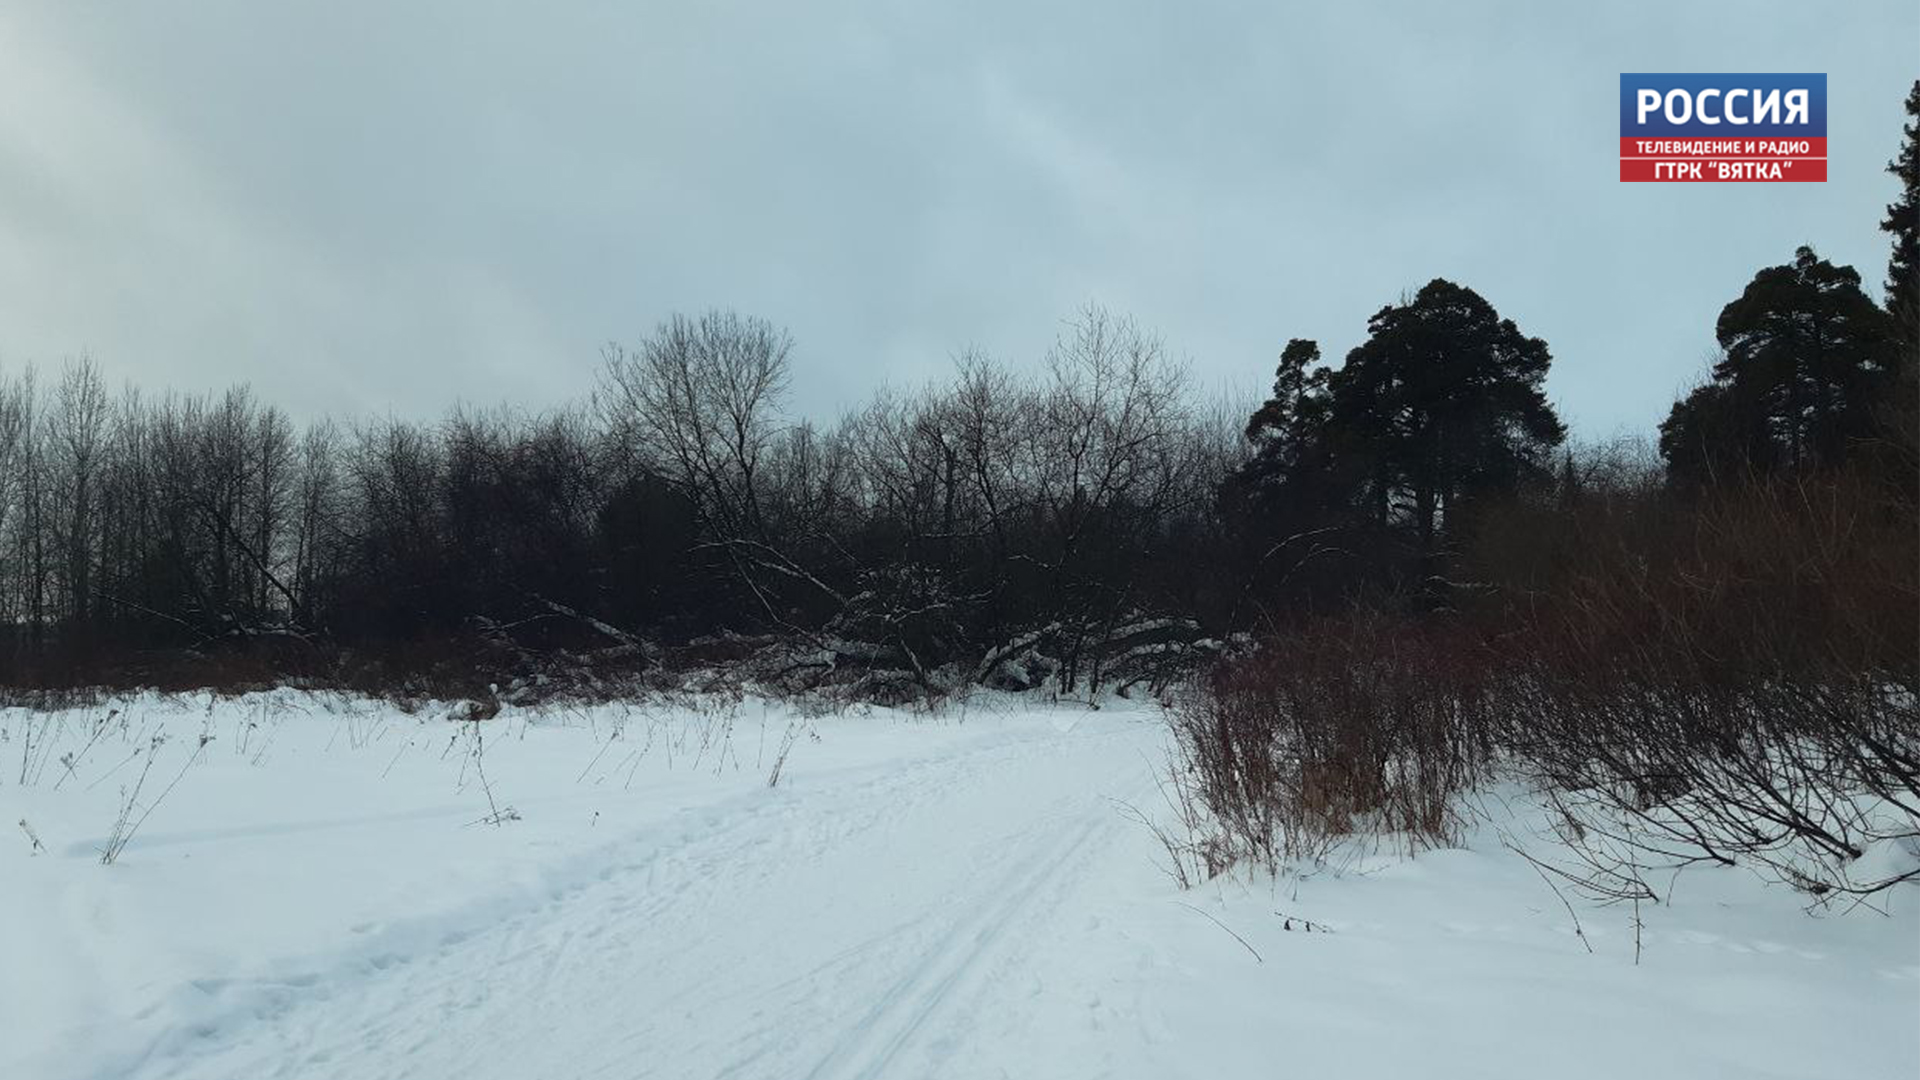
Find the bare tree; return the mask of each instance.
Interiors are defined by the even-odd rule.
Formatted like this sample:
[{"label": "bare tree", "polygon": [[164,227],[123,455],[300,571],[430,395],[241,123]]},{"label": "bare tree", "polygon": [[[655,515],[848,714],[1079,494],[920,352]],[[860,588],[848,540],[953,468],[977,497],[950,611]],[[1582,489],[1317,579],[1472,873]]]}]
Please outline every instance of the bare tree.
[{"label": "bare tree", "polygon": [[758,481],[760,466],[781,427],[777,413],[787,382],[788,333],[762,320],[714,310],[694,319],[675,314],[633,353],[614,345],[606,352],[599,402],[612,429],[640,466],[683,487],[720,537],[765,539]]},{"label": "bare tree", "polygon": [[103,380],[93,360],[84,357],[67,365],[56,393],[56,406],[50,429],[61,511],[58,526],[63,556],[68,618],[76,625],[84,624],[91,608],[92,578],[95,536],[96,486],[102,461],[109,417],[109,401]]},{"label": "bare tree", "polygon": [[18,374],[0,378],[0,555],[0,626],[15,627],[25,616],[31,531],[26,511],[31,491],[30,473],[33,455],[33,373],[30,368]]},{"label": "bare tree", "polygon": [[694,505],[709,542],[721,553],[764,614],[776,624],[789,624],[772,590],[784,583],[801,583],[838,600],[840,594],[780,548],[765,516],[762,468],[783,427],[778,412],[787,384],[790,335],[764,320],[714,310],[695,319],[674,315],[634,352],[611,346],[606,352],[598,405],[625,457],[642,470],[674,484]]},{"label": "bare tree", "polygon": [[339,430],[330,420],[311,425],[300,438],[294,486],[292,575],[296,597],[292,618],[296,625],[313,627],[319,605],[322,582],[335,570],[343,531],[340,524],[343,496],[339,457]]}]

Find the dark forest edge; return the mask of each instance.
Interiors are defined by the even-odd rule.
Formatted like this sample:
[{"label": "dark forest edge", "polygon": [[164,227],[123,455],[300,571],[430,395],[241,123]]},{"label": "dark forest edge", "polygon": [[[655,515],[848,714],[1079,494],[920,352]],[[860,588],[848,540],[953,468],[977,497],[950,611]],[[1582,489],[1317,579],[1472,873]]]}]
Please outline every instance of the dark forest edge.
[{"label": "dark forest edge", "polygon": [[[782,415],[791,339],[774,324],[726,311],[671,318],[633,348],[609,347],[592,400],[545,416],[461,408],[439,423],[295,424],[242,388],[212,398],[110,392],[91,363],[0,376],[0,682],[16,694],[297,685],[344,688],[398,699],[602,697],[707,685],[841,701],[928,702],[977,686],[1081,697],[1190,688],[1180,711],[1197,809],[1221,827],[1194,847],[1209,870],[1361,826],[1443,838],[1449,799],[1498,757],[1516,753],[1567,794],[1569,825],[1627,897],[1645,889],[1636,836],[1708,861],[1760,854],[1815,891],[1886,885],[1809,872],[1799,853],[1855,858],[1887,831],[1839,796],[1806,801],[1821,775],[1904,808],[1904,837],[1920,822],[1916,337],[1920,318],[1919,163],[1913,124],[1891,169],[1905,185],[1881,226],[1894,238],[1883,307],[1809,247],[1764,270],[1718,314],[1719,362],[1660,426],[1659,445],[1573,448],[1542,388],[1552,354],[1471,289],[1439,278],[1378,312],[1337,368],[1301,339],[1283,349],[1271,397],[1250,417],[1201,401],[1157,338],[1122,315],[1084,309],[1030,374],[969,354],[942,386],[892,394],[826,427]],[[1687,800],[1741,811],[1718,823],[1697,805],[1682,826],[1661,816]]]},{"label": "dark forest edge", "polygon": [[[1861,291],[1859,275],[1801,248],[1790,263],[1764,269],[1718,316],[1721,359],[1661,425],[1658,463],[1640,447],[1560,456],[1557,476],[1545,474],[1557,429],[1528,376],[1545,365],[1545,349],[1480,315],[1481,337],[1442,332],[1442,341],[1504,342],[1504,364],[1483,360],[1438,386],[1419,386],[1392,363],[1406,311],[1387,308],[1340,372],[1314,370],[1311,342],[1288,346],[1272,399],[1248,429],[1262,444],[1222,492],[1265,513],[1296,571],[1317,553],[1367,538],[1373,591],[1266,630],[1256,646],[1216,665],[1172,711],[1182,759],[1169,774],[1185,830],[1160,834],[1182,879],[1215,875],[1238,863],[1318,862],[1354,832],[1396,838],[1411,848],[1454,842],[1475,789],[1498,774],[1522,776],[1551,803],[1569,865],[1537,864],[1544,878],[1611,903],[1661,903],[1685,866],[1745,866],[1807,893],[1814,905],[1873,908],[1876,894],[1920,878],[1920,189],[1920,83],[1914,84],[1902,150],[1889,167],[1903,187],[1880,225],[1894,239],[1882,309]],[[1437,282],[1427,290],[1465,312],[1478,300]],[[1404,349],[1448,357],[1416,329]],[[1414,402],[1355,385],[1411,387]],[[1471,381],[1477,393],[1452,401],[1449,389]]]}]

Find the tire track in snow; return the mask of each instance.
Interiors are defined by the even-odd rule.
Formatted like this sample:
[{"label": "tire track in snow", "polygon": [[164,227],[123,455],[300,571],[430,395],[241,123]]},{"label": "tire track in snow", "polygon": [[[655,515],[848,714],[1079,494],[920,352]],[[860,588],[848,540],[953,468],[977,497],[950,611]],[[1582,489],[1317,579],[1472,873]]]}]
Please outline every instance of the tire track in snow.
[{"label": "tire track in snow", "polygon": [[1005,897],[996,903],[989,903],[982,912],[951,927],[910,963],[908,973],[883,991],[874,1006],[852,1026],[844,1041],[806,1073],[807,1080],[870,1080],[881,1075],[939,1013],[962,983],[996,955],[995,948],[1015,926],[1045,914],[1037,909],[1037,901],[1052,887],[1070,880],[1068,871],[1085,863],[1095,848],[1095,840],[1113,829],[1119,818],[1105,807],[1111,820],[1103,820],[1100,809],[1088,812],[1083,822],[1064,841],[1042,847],[982,892]]},{"label": "tire track in snow", "polygon": [[[510,962],[503,954],[528,933],[537,939],[554,915],[589,894],[617,891],[625,898],[614,900],[611,914],[650,920],[683,899],[682,890],[656,888],[658,879],[695,877],[700,855],[708,848],[720,848],[722,857],[742,854],[732,839],[792,810],[790,801],[757,789],[684,812],[692,821],[676,817],[638,828],[614,843],[567,861],[539,888],[492,895],[468,907],[389,925],[373,937],[307,971],[285,977],[201,979],[181,988],[181,995],[213,999],[188,1029],[161,1032],[142,1049],[84,1075],[106,1080],[148,1075],[167,1077],[193,1075],[197,1064],[231,1050],[264,1024],[284,1039],[297,1012],[373,987],[421,979],[418,968],[484,948],[499,949],[489,967]],[[972,759],[1003,756],[1022,743],[997,742],[965,748],[955,755],[829,771],[811,779],[837,800],[859,804],[886,801],[893,793],[925,790],[928,776],[951,783],[972,774]],[[556,953],[548,956],[548,980],[564,957]],[[843,787],[831,783],[849,775],[862,779]],[[302,1075],[282,1065],[269,1075]]]},{"label": "tire track in snow", "polygon": [[[950,749],[936,756],[797,778],[805,792],[730,798],[637,832],[572,867],[514,906],[497,898],[483,910],[497,921],[473,926],[475,913],[427,919],[295,980],[222,983],[207,1019],[191,1033],[164,1036],[102,1076],[438,1076],[424,1061],[456,1059],[488,1075],[513,1075],[486,1047],[517,1052],[561,1029],[586,1027],[595,1006],[611,1027],[592,1054],[626,1063],[621,1075],[649,1075],[657,1062],[675,1061],[667,1076],[704,1057],[706,1070],[730,1060],[740,1073],[791,1077],[815,1061],[812,1076],[871,1077],[899,1056],[996,952],[1010,930],[1035,924],[1039,898],[1056,894],[1120,819],[1105,801],[1084,790],[1049,802],[1043,824],[996,835],[961,829],[953,835],[977,852],[1013,847],[1013,870],[967,878],[948,853],[923,867],[961,876],[961,885],[903,907],[889,929],[825,956],[775,958],[802,972],[769,984],[737,966],[754,953],[712,936],[726,933],[725,912],[749,918],[776,908],[795,873],[830,855],[852,865],[903,842],[887,833],[902,816],[965,821],[996,806],[1008,776],[1055,781],[1055,761],[1078,762],[1124,730],[1018,736]],[[789,1022],[828,989],[844,987],[866,1011],[853,1027],[796,1028]],[[724,1038],[676,1030],[678,1009],[738,1011],[752,1007],[761,1024],[735,1028]],[[915,930],[929,922],[946,926],[929,945]],[[631,1013],[608,1012],[606,998],[631,1000]]]}]

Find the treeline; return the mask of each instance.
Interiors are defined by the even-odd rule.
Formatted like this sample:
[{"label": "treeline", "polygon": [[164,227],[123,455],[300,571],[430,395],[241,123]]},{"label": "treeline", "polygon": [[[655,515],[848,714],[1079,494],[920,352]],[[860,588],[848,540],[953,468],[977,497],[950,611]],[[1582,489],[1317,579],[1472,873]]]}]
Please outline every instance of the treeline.
[{"label": "treeline", "polygon": [[[1036,365],[964,356],[945,382],[913,392],[885,392],[838,422],[818,426],[784,412],[792,341],[776,325],[726,311],[673,317],[632,347],[609,347],[592,399],[550,414],[461,408],[439,422],[296,423],[243,388],[207,398],[114,389],[84,360],[50,373],[0,372],[0,680],[11,685],[161,685],[280,678],[464,693],[549,680],[579,687],[731,663],[776,689],[829,685],[856,697],[901,701],[978,684],[1076,693],[1168,685],[1254,638],[1355,609],[1430,617],[1484,604],[1500,568],[1524,564],[1529,538],[1512,530],[1525,513],[1573,514],[1589,492],[1618,485],[1618,462],[1566,446],[1565,427],[1541,391],[1552,354],[1470,288],[1439,279],[1372,316],[1365,340],[1332,367],[1314,342],[1294,340],[1282,352],[1271,397],[1257,408],[1203,400],[1157,338],[1122,315],[1084,309]],[[1849,473],[1911,510],[1914,477],[1913,154],[1911,137],[1896,170],[1907,186],[1886,220],[1896,242],[1884,308],[1863,292],[1858,274],[1805,250],[1762,272],[1718,316],[1723,359],[1660,427],[1660,467],[1635,473],[1640,498],[1681,507],[1738,485]]]},{"label": "treeline", "polygon": [[[973,683],[1085,690],[1172,679],[1213,656],[1230,637],[1357,605],[1430,612],[1457,605],[1478,523],[1509,518],[1515,506],[1571,506],[1606,462],[1564,449],[1564,430],[1540,391],[1550,354],[1469,289],[1438,280],[1372,319],[1368,340],[1330,370],[1311,341],[1287,345],[1271,398],[1252,415],[1199,400],[1158,341],[1124,318],[1088,309],[1029,373],[968,356],[943,386],[885,394],[828,428],[792,422],[780,412],[790,341],[774,326],[725,312],[670,320],[632,349],[610,349],[592,402],[548,415],[462,409],[437,423],[297,424],[241,387],[213,398],[116,392],[83,360],[42,381],[31,370],[0,377],[0,640],[10,682],[166,681],[197,666],[325,677],[349,660],[388,669],[468,663],[488,682],[534,672],[538,655],[564,652],[638,670],[686,654],[726,656],[778,645],[783,678],[861,680],[864,695],[904,698]],[[1766,270],[1721,321],[1728,358],[1662,429],[1672,493],[1783,469],[1804,475],[1857,458],[1894,477],[1915,466],[1898,422],[1892,323],[1849,275],[1803,250],[1792,265]]]},{"label": "treeline", "polygon": [[[0,380],[0,645],[11,681],[64,682],[156,676],[218,656],[324,677],[334,664],[538,664],[528,658],[558,651],[644,668],[690,642],[714,652],[779,643],[791,677],[867,677],[876,697],[921,692],[973,680],[1094,685],[1114,662],[1135,676],[1158,666],[1128,661],[1200,650],[1198,618],[1219,603],[1220,577],[1207,563],[1224,534],[1210,494],[1245,455],[1230,419],[1197,407],[1159,343],[1125,319],[1088,309],[1031,375],[969,357],[948,384],[915,394],[886,394],[825,430],[781,413],[790,341],[774,326],[728,313],[673,318],[633,349],[609,348],[596,397],[583,407],[541,416],[464,409],[433,425],[388,421],[300,428],[241,388],[211,399],[110,392],[91,363],[73,363],[47,382],[26,371]],[[475,671],[484,680],[528,672]]]}]

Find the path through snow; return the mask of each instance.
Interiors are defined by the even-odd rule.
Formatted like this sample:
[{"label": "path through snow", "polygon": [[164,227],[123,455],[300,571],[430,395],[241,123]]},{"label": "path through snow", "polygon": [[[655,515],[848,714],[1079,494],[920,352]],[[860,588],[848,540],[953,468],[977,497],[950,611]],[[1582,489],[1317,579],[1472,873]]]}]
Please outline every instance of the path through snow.
[{"label": "path through snow", "polygon": [[542,903],[476,931],[449,933],[423,953],[385,952],[275,988],[227,984],[213,992],[233,998],[223,1019],[160,1045],[141,1074],[162,1077],[407,1077],[662,1076],[854,1078],[933,1075],[975,1036],[981,998],[1010,977],[1054,921],[1081,907],[1074,893],[1111,879],[1114,858],[1135,859],[1136,848],[1112,843],[1123,824],[1110,799],[1139,799],[1151,786],[1141,752],[1154,733],[1135,722],[1076,737],[1045,728],[905,765],[893,761],[813,778],[797,767],[782,789],[683,811],[604,853],[609,864],[582,883],[558,887]]},{"label": "path through snow", "polygon": [[[1576,941],[1558,900],[1486,830],[1462,850],[1355,859],[1346,872],[1275,881],[1243,877],[1179,894],[1156,865],[1156,843],[1122,808],[1164,811],[1153,777],[1165,762],[1165,729],[1151,709],[973,711],[963,718],[825,717],[794,747],[778,788],[765,784],[774,745],[801,721],[751,704],[714,738],[714,716],[603,713],[501,720],[484,760],[496,796],[523,816],[499,828],[471,824],[488,807],[449,725],[356,705],[346,718],[281,698],[188,710],[158,702],[128,705],[150,727],[218,736],[115,867],[91,857],[127,775],[114,751],[81,763],[72,782],[0,786],[0,813],[34,819],[52,852],[0,862],[0,1075],[23,1080],[269,1078],[861,1078],[1308,1075],[1637,1076],[1895,1076],[1919,1057],[1920,949],[1912,891],[1895,896],[1892,916],[1813,919],[1742,872],[1705,873],[1648,922],[1646,962],[1635,968],[1623,912],[1582,908],[1593,956]],[[22,714],[0,712],[4,746],[19,747]],[[1333,934],[1289,931],[1285,915],[1310,918]],[[89,720],[69,721],[77,746]]]}]

